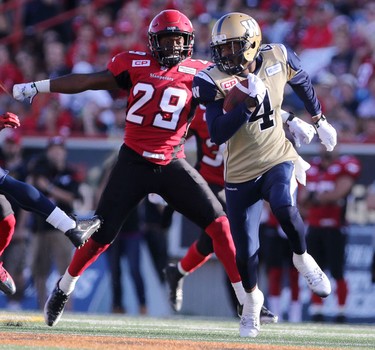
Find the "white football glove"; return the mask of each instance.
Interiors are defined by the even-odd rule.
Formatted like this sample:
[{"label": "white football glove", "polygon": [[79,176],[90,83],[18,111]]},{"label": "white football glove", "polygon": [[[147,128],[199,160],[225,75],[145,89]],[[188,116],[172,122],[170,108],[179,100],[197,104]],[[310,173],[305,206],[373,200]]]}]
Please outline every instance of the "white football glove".
[{"label": "white football glove", "polygon": [[308,144],[310,143],[316,133],[314,126],[310,124],[295,116],[293,113],[289,112],[282,111],[282,112],[290,114],[286,120],[286,124],[288,125],[290,133],[293,137],[294,141],[296,147],[300,147],[301,143]]},{"label": "white football glove", "polygon": [[13,96],[16,100],[20,101],[24,101],[25,99],[29,99],[29,102],[32,103],[33,98],[37,95],[38,91],[38,90],[34,82],[29,83],[15,84],[13,87]]},{"label": "white football glove", "polygon": [[322,115],[320,119],[314,124],[322,144],[326,147],[327,151],[332,152],[337,143],[337,133],[335,129],[332,125],[328,123],[324,115]]},{"label": "white football glove", "polygon": [[249,96],[253,98],[257,101],[257,105],[261,104],[263,101],[266,94],[266,87],[262,80],[257,76],[253,74],[249,73],[247,77],[248,81],[248,87],[249,93],[248,91]]}]

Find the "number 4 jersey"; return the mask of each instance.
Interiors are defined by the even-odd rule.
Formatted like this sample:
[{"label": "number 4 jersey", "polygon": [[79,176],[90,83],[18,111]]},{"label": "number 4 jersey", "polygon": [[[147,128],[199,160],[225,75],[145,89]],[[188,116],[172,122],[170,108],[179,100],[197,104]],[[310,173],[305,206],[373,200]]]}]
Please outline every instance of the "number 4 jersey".
[{"label": "number 4 jersey", "polygon": [[[306,79],[298,79],[306,77],[305,73],[297,67],[299,60],[294,54],[289,58],[289,53],[283,45],[274,44],[270,45],[263,45],[257,60],[257,64],[255,74],[262,79],[267,88],[267,92],[263,104],[252,115],[249,122],[243,124],[239,130],[226,142],[225,157],[225,181],[232,183],[241,183],[259,177],[274,166],[285,161],[296,161],[298,156],[292,144],[286,137],[280,112],[283,100],[284,90],[286,83],[293,83],[292,88],[297,87],[300,91],[299,95],[310,113],[314,113],[320,110],[320,105],[315,95],[309,96],[308,92],[311,87],[311,82],[304,86]],[[215,65],[199,72],[194,80],[193,89],[200,102],[205,105],[214,101],[223,100],[227,93],[237,82],[247,77],[231,76],[220,71]],[[298,76],[301,72],[302,77]]]},{"label": "number 4 jersey", "polygon": [[172,159],[185,157],[184,150],[185,135],[189,121],[192,117],[192,81],[198,71],[208,66],[209,62],[188,58],[172,68],[161,67],[157,60],[150,53],[136,52],[125,52],[115,55],[107,67],[114,76],[119,86],[129,92],[126,114],[126,121],[124,143],[139,154],[156,164],[167,165]]}]

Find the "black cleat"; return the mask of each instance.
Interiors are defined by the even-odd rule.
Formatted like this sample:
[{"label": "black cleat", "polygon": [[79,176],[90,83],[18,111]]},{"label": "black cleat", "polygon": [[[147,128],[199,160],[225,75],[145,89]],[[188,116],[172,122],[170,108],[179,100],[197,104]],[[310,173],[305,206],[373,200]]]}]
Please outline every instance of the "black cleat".
[{"label": "black cleat", "polygon": [[[277,323],[278,321],[278,317],[279,316],[275,315],[263,305],[261,309],[260,316],[260,322],[262,325],[266,324]],[[237,307],[237,313],[240,318],[242,316],[243,306],[244,305],[238,304]]]},{"label": "black cleat", "polygon": [[14,282],[11,276],[6,270],[3,266],[3,262],[0,262],[0,290],[7,295],[12,295],[16,293],[16,287]]},{"label": "black cleat", "polygon": [[278,316],[274,314],[263,305],[260,314],[260,323],[262,324],[266,324],[277,323],[278,321]]},{"label": "black cleat", "polygon": [[56,325],[59,321],[63,313],[66,304],[69,298],[69,295],[66,295],[59,287],[59,280],[56,285],[54,289],[48,299],[44,307],[44,316],[46,324],[51,327]]},{"label": "black cleat", "polygon": [[81,219],[73,218],[76,222],[77,226],[73,229],[68,230],[65,234],[71,241],[76,248],[81,248],[87,241],[91,237],[93,233],[97,231],[101,225],[101,219],[96,215],[91,218],[87,219]]},{"label": "black cleat", "polygon": [[176,264],[170,264],[164,269],[165,278],[169,288],[169,301],[171,306],[173,310],[177,312],[181,310],[182,306],[183,298],[183,275],[179,272]]}]

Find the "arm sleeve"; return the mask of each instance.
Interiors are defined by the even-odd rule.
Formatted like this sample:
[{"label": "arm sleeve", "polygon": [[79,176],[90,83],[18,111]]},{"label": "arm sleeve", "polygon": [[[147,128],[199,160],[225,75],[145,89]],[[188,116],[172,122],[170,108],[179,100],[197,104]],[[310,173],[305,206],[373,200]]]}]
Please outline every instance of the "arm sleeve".
[{"label": "arm sleeve", "polygon": [[317,115],[321,113],[321,105],[318,99],[310,78],[307,72],[302,69],[300,60],[296,53],[290,49],[286,47],[287,63],[294,74],[292,78],[288,82],[288,83],[296,94],[302,101],[307,111],[313,116]]},{"label": "arm sleeve", "polygon": [[211,139],[211,141],[219,145],[225,142],[234,135],[243,124],[249,120],[252,114],[247,108],[245,102],[240,103],[233,109],[229,112],[223,114],[223,100],[219,100],[214,102],[207,104],[206,109],[206,118]]},{"label": "arm sleeve", "polygon": [[244,123],[248,121],[252,114],[247,108],[245,102],[241,103],[229,112],[223,114],[223,108],[224,98],[218,98],[217,88],[213,82],[208,79],[203,75],[194,77],[193,88],[193,94],[195,91],[195,97],[199,99],[199,102],[206,107],[206,119],[211,139],[211,141],[219,145],[228,140]]}]

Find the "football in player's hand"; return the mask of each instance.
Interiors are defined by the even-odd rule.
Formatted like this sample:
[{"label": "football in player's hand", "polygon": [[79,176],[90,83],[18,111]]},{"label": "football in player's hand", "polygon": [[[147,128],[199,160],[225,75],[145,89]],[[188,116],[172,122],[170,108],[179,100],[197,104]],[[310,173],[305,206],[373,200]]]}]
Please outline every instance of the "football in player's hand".
[{"label": "football in player's hand", "polygon": [[256,99],[249,96],[248,81],[248,79],[245,79],[233,86],[231,90],[228,92],[224,100],[223,108],[225,112],[229,112],[230,111],[240,103],[246,100],[247,108],[256,107],[257,103],[256,104]]}]

